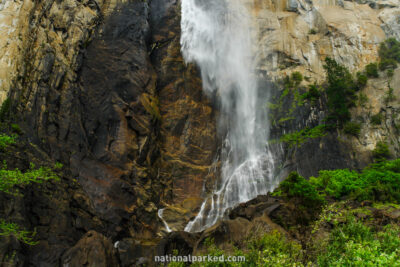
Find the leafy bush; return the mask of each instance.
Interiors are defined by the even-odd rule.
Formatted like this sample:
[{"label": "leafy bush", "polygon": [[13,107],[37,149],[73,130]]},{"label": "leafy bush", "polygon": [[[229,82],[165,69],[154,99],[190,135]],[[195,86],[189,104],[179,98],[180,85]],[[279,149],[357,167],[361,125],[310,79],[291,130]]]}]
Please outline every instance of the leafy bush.
[{"label": "leafy bush", "polygon": [[379,55],[381,60],[379,66],[380,69],[383,70],[395,69],[397,67],[397,63],[400,62],[400,42],[399,42],[394,38],[390,38],[383,42],[380,46],[379,51]]},{"label": "leafy bush", "polygon": [[[246,260],[245,262],[198,262],[194,262],[191,266],[211,267],[218,266],[230,267],[231,266],[279,266],[283,267],[304,266],[302,263],[304,259],[304,255],[300,245],[295,242],[290,240],[278,231],[275,231],[265,234],[261,237],[251,239],[248,243],[247,249],[243,251],[235,248],[234,256],[245,256]],[[212,239],[206,239],[205,244],[207,247],[207,255],[219,257],[228,254],[224,251],[217,248]],[[181,267],[186,266],[185,263],[179,262],[173,262],[167,266]]]},{"label": "leafy bush", "polygon": [[359,88],[362,88],[366,86],[368,79],[368,77],[366,75],[359,72],[357,74],[357,84]]},{"label": "leafy bush", "polygon": [[391,155],[390,152],[388,145],[384,142],[381,141],[377,143],[375,149],[372,151],[374,159],[377,161],[381,161],[390,158]]},{"label": "leafy bush", "polygon": [[310,183],[321,194],[339,199],[345,197],[355,199],[361,201],[365,200],[382,201],[390,201],[394,203],[400,203],[400,159],[392,161],[384,161],[373,164],[366,168],[360,173],[354,171],[350,171],[346,169],[342,170],[328,170],[320,171],[318,177],[310,177]]},{"label": "leafy bush", "polygon": [[400,259],[400,250],[398,249],[400,244],[400,230],[398,226],[394,225],[389,225],[379,232],[375,232],[369,227],[357,221],[353,218],[349,218],[347,222],[337,227],[331,232],[328,245],[318,256],[317,261],[319,266],[397,266]]},{"label": "leafy bush", "polygon": [[0,150],[3,150],[8,146],[12,144],[15,144],[16,142],[16,136],[12,135],[14,136],[9,136],[5,134],[0,134]]},{"label": "leafy bush", "polygon": [[280,139],[280,141],[286,143],[291,147],[295,146],[296,145],[300,145],[310,139],[321,137],[325,136],[327,134],[326,131],[327,126],[325,125],[319,125],[313,128],[307,128],[296,132],[283,135]]},{"label": "leafy bush", "polygon": [[383,119],[383,117],[382,113],[378,113],[372,116],[371,117],[371,123],[375,125],[380,125]]},{"label": "leafy bush", "polygon": [[4,100],[0,108],[0,121],[4,121],[7,117],[9,114],[10,109],[11,105],[11,103],[10,98],[6,98],[8,99]]},{"label": "leafy bush", "polygon": [[309,85],[308,90],[308,92],[302,95],[302,99],[306,99],[312,101],[314,101],[318,99],[321,95],[316,84],[311,84],[313,85]]},{"label": "leafy bush", "polygon": [[17,224],[13,223],[8,223],[2,219],[0,219],[0,236],[8,236],[12,235],[20,241],[26,244],[31,245],[35,245],[39,242],[33,241],[33,239],[35,235],[35,231],[33,234],[32,232],[21,229]]},{"label": "leafy bush", "polygon": [[379,76],[378,68],[378,64],[376,63],[371,63],[367,65],[365,69],[365,74],[366,72],[367,77],[378,78]]},{"label": "leafy bush", "polygon": [[358,137],[360,133],[361,128],[361,124],[360,123],[352,122],[347,122],[344,126],[344,128],[343,129],[346,134],[352,135]]},{"label": "leafy bush", "polygon": [[338,199],[342,197],[350,194],[360,188],[362,181],[359,180],[359,174],[354,171],[350,171],[347,169],[339,169],[337,170],[324,170],[319,172],[319,177],[310,177],[310,183],[322,193],[322,194],[334,197]]},{"label": "leafy bush", "polygon": [[291,75],[292,82],[293,80],[297,86],[298,85],[303,81],[303,77],[301,73],[299,72],[293,72]]},{"label": "leafy bush", "polygon": [[23,132],[18,124],[13,123],[12,125],[11,123],[11,130],[15,133],[21,135]]},{"label": "leafy bush", "polygon": [[324,203],[324,199],[320,195],[316,189],[316,187],[303,177],[296,172],[292,172],[280,185],[277,191],[279,195],[283,195],[289,198],[296,198],[300,199],[302,204],[306,207],[319,207]]},{"label": "leafy bush", "polygon": [[19,169],[11,170],[7,170],[5,165],[0,171],[0,176],[2,179],[0,182],[0,191],[5,192],[11,194],[17,194],[18,190],[14,186],[21,185],[27,185],[33,183],[41,183],[50,179],[59,180],[58,176],[53,172],[50,168],[42,167],[35,169],[35,165],[31,163],[30,169],[26,172],[22,173]]},{"label": "leafy bush", "polygon": [[353,107],[357,98],[355,93],[358,89],[358,87],[347,68],[339,64],[334,60],[328,57],[325,61],[324,69],[326,70],[327,74],[328,86],[326,90],[328,100],[329,116],[327,119],[333,121],[336,125],[342,126],[345,122],[349,121],[351,117],[350,113],[349,108]]},{"label": "leafy bush", "polygon": [[313,34],[311,35],[317,34],[317,30],[315,28],[311,28],[313,29],[310,29],[309,34]]}]

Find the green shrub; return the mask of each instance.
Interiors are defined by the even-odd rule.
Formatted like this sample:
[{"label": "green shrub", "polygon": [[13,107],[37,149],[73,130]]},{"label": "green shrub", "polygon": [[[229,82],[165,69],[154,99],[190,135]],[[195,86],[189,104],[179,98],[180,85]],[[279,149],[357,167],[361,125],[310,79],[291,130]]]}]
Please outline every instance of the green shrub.
[{"label": "green shrub", "polygon": [[388,70],[392,70],[396,68],[397,67],[397,63],[396,60],[392,59],[381,59],[380,63],[379,64],[379,69],[382,71]]},{"label": "green shrub", "polygon": [[327,134],[326,130],[327,126],[325,125],[319,125],[313,128],[308,128],[295,132],[283,135],[280,139],[280,141],[286,143],[291,147],[298,145],[298,146],[302,144],[308,140],[311,139],[325,136]]},{"label": "green shrub", "polygon": [[13,124],[15,123],[11,124],[11,130],[15,133],[21,135],[23,132],[18,124]]},{"label": "green shrub", "polygon": [[39,242],[33,241],[33,239],[36,233],[34,232],[27,231],[20,228],[17,224],[13,223],[8,223],[2,219],[0,219],[0,236],[8,236],[12,235],[20,241],[28,245],[35,245]]},{"label": "green shrub", "polygon": [[303,177],[296,172],[292,172],[280,185],[277,191],[277,195],[282,195],[289,198],[296,198],[300,199],[302,204],[306,207],[317,207],[321,206],[324,202],[323,198],[318,192],[315,186]]},{"label": "green shrub", "polygon": [[0,121],[4,121],[8,116],[10,111],[11,103],[11,102],[10,98],[7,98],[2,104],[0,108]]},{"label": "green shrub", "polygon": [[[191,266],[211,267],[218,266],[224,267],[237,266],[265,266],[296,267],[304,266],[303,263],[305,257],[300,245],[295,242],[290,240],[276,230],[271,232],[267,233],[260,237],[255,237],[248,241],[247,249],[243,251],[236,248],[234,248],[234,253],[228,253],[234,256],[245,256],[246,262],[231,262],[227,261],[223,262],[194,262]],[[207,255],[219,257],[222,255],[227,258],[227,252],[217,248],[212,239],[206,238],[205,245],[207,248]],[[169,264],[168,266],[181,267],[186,266],[185,263],[174,262]]]},{"label": "green shrub", "polygon": [[350,195],[350,194],[359,189],[362,185],[362,181],[358,179],[359,175],[357,172],[346,169],[340,169],[336,170],[324,170],[319,172],[319,177],[310,177],[310,183],[314,186],[325,195],[337,198],[338,199],[344,196]]},{"label": "green shrub", "polygon": [[304,266],[302,263],[304,256],[300,245],[286,238],[284,235],[277,231],[275,231],[266,234],[260,238],[250,241],[249,246],[249,252],[246,256],[246,263],[242,266],[285,266],[289,267],[296,266]]},{"label": "green shrub", "polygon": [[377,163],[373,164],[366,168],[360,173],[354,171],[350,171],[346,169],[342,170],[328,170],[320,171],[318,177],[310,177],[310,183],[320,194],[340,199],[344,197],[354,199],[361,201],[365,200],[382,201],[390,201],[393,203],[400,203],[400,159],[392,161],[387,161],[383,160]]},{"label": "green shrub", "polygon": [[378,113],[372,116],[371,117],[371,123],[375,125],[380,125],[383,119],[383,117],[382,113]]},{"label": "green shrub", "polygon": [[367,65],[365,69],[365,74],[366,72],[367,77],[378,78],[379,76],[378,68],[378,64],[376,63],[371,63]]},{"label": "green shrub", "polygon": [[320,99],[321,94],[318,89],[317,85],[315,84],[311,84],[313,85],[309,85],[308,90],[308,92],[302,95],[302,99],[306,99],[312,101],[316,101],[319,97]]},{"label": "green shrub", "polygon": [[389,225],[382,230],[384,231],[375,232],[369,227],[358,221],[353,218],[349,218],[347,222],[337,227],[330,233],[329,242],[325,249],[322,249],[317,259],[318,266],[397,266],[400,260],[400,252],[399,248],[400,240],[400,230],[398,226],[394,225]]},{"label": "green shrub", "polygon": [[379,55],[381,60],[379,66],[380,69],[383,70],[395,69],[397,67],[397,63],[400,62],[400,42],[399,42],[394,38],[390,38],[381,44],[379,48]]},{"label": "green shrub", "polygon": [[316,33],[317,35],[317,30],[315,28],[311,28],[313,29],[310,29],[309,34],[315,35]]},{"label": "green shrub", "polygon": [[388,145],[384,142],[381,141],[377,143],[375,149],[372,151],[374,159],[377,161],[381,161],[390,158],[391,155],[390,152]]},{"label": "green shrub", "polygon": [[293,72],[291,75],[291,80],[294,81],[295,85],[297,85],[297,86],[303,81],[303,77],[301,73],[299,72]]},{"label": "green shrub", "polygon": [[368,79],[368,77],[366,75],[359,72],[357,74],[357,84],[359,88],[362,88],[366,86]]},{"label": "green shrub", "polygon": [[0,134],[0,150],[4,150],[8,146],[16,143],[16,136],[13,135],[11,136],[4,134]]},{"label": "green shrub", "polygon": [[344,128],[343,129],[346,134],[352,135],[358,137],[360,134],[361,129],[361,125],[360,123],[352,122],[347,122],[344,126]]},{"label": "green shrub", "polygon": [[11,170],[7,170],[5,165],[0,171],[0,176],[2,179],[0,182],[0,191],[5,192],[11,194],[18,194],[18,189],[14,188],[18,185],[27,185],[33,183],[41,183],[50,179],[59,180],[58,176],[53,172],[50,168],[42,167],[35,169],[35,165],[31,163],[29,170],[23,173],[19,169]]},{"label": "green shrub", "polygon": [[327,119],[332,121],[339,126],[342,126],[345,122],[349,121],[351,117],[350,113],[349,108],[355,106],[355,102],[357,98],[355,92],[359,89],[347,68],[339,64],[334,60],[328,57],[326,58],[324,68],[327,72],[327,76],[328,86],[326,90],[328,101],[329,115]]}]

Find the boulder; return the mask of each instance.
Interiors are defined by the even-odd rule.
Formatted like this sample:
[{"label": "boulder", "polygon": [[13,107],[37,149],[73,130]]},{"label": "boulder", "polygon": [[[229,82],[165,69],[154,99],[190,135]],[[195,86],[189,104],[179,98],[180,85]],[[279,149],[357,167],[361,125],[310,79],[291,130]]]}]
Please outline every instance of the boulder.
[{"label": "boulder", "polygon": [[111,241],[101,234],[94,231],[90,231],[86,233],[76,245],[65,252],[61,259],[62,264],[63,266],[74,267],[84,266],[93,267],[101,267],[118,266],[118,263],[116,255],[116,251]]}]

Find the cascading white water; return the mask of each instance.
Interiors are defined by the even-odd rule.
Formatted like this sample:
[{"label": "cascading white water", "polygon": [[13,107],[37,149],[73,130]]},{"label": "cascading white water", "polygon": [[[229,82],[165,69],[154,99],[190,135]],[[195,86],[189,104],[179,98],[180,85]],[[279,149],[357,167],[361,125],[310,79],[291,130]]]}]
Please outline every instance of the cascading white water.
[{"label": "cascading white water", "polygon": [[272,190],[275,185],[273,175],[274,160],[271,154],[267,148],[268,126],[260,104],[263,100],[259,98],[258,86],[255,71],[257,64],[253,51],[256,35],[251,23],[251,15],[242,0],[182,0],[181,37],[181,48],[185,61],[195,63],[200,67],[204,90],[211,95],[216,92],[221,105],[221,116],[219,120],[219,126],[226,135],[223,143],[220,157],[221,163],[221,171],[220,178],[215,185],[214,192],[205,200],[197,217],[186,226],[185,231],[198,232],[216,223],[218,219],[222,217],[225,211],[239,203],[247,201]]}]

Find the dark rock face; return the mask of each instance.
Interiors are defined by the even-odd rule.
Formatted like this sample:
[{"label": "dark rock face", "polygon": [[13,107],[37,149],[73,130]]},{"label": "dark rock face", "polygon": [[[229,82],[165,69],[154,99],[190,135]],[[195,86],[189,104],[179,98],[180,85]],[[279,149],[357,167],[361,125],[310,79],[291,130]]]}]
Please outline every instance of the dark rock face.
[{"label": "dark rock face", "polygon": [[[105,1],[100,8],[93,6],[97,19],[82,22],[91,25],[93,30],[79,35],[72,35],[73,27],[51,12],[54,2],[48,1],[45,6],[38,5],[33,21],[52,29],[52,21],[61,25],[71,38],[81,38],[79,47],[69,47],[70,42],[67,36],[63,44],[68,53],[73,54],[73,60],[66,63],[58,53],[56,43],[50,43],[39,49],[33,40],[31,51],[27,51],[27,59],[34,63],[26,70],[24,79],[17,82],[12,95],[14,106],[30,137],[48,152],[51,157],[68,165],[92,202],[96,213],[107,224],[106,235],[115,238],[136,234],[139,239],[153,237],[158,227],[156,212],[160,202],[178,203],[189,197],[200,197],[203,179],[207,175],[215,149],[215,121],[210,102],[202,93],[201,82],[197,71],[192,65],[186,66],[180,54],[180,6],[178,1],[153,1],[150,5],[144,1],[130,1],[113,7],[114,1]],[[31,88],[28,93],[21,88]]]},{"label": "dark rock face", "polygon": [[[216,140],[215,119],[210,100],[203,95],[198,70],[193,66],[184,64],[180,51],[180,1],[128,1],[122,4],[111,1],[70,1],[62,2],[48,0],[35,3],[30,20],[32,31],[25,54],[26,65],[21,70],[21,79],[15,82],[15,87],[11,93],[12,103],[20,124],[26,131],[26,137],[41,148],[52,160],[64,163],[65,170],[69,170],[61,184],[48,188],[54,191],[55,201],[50,201],[45,192],[36,191],[17,208],[23,218],[33,218],[22,223],[29,229],[38,228],[39,245],[23,249],[28,257],[27,262],[36,266],[52,266],[60,264],[60,260],[73,266],[85,264],[96,266],[115,266],[111,243],[132,238],[125,245],[124,250],[134,251],[139,258],[120,255],[126,266],[141,259],[145,253],[136,253],[137,244],[131,240],[150,239],[155,237],[160,223],[155,214],[162,203],[179,203],[190,197],[200,197],[203,181],[213,160]],[[3,214],[8,214],[5,207]]]},{"label": "dark rock face", "polygon": [[107,238],[100,234],[94,231],[90,231],[86,233],[78,243],[64,254],[61,261],[63,266],[81,266],[100,267],[117,266],[118,264],[116,255],[115,250],[111,242]]}]

